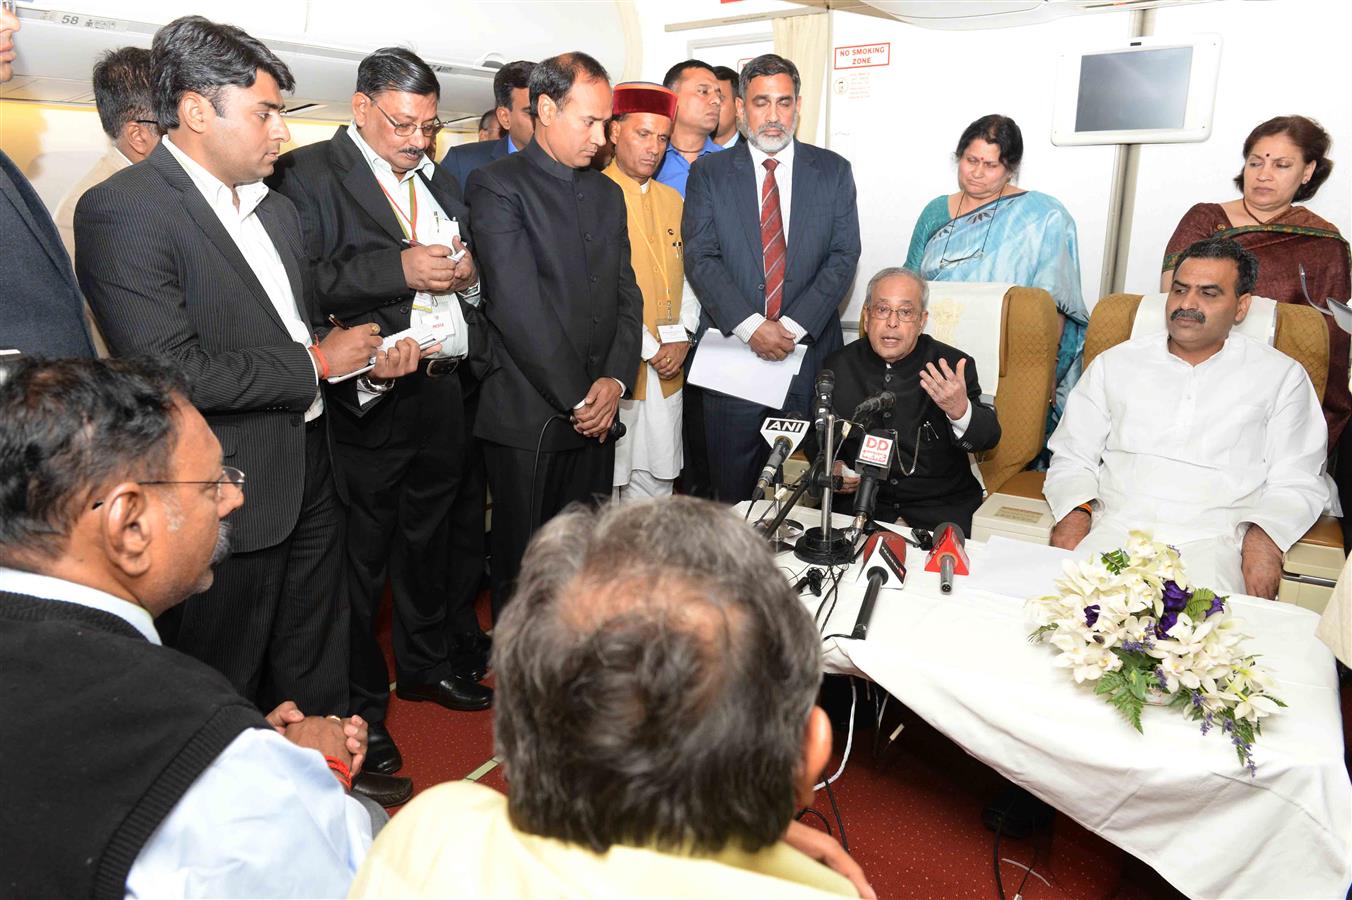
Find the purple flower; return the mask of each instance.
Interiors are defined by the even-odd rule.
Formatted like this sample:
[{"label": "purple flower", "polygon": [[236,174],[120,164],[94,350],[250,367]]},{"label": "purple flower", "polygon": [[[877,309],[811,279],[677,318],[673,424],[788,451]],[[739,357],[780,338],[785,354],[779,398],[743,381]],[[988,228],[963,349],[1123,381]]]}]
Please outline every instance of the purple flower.
[{"label": "purple flower", "polygon": [[1162,639],[1167,638],[1168,632],[1177,622],[1179,612],[1176,610],[1169,610],[1162,615],[1156,628],[1157,636]]},{"label": "purple flower", "polygon": [[1212,615],[1223,611],[1225,597],[1215,597],[1212,601],[1210,606],[1205,613],[1205,617],[1209,618]]},{"label": "purple flower", "polygon": [[1174,581],[1170,580],[1164,583],[1163,599],[1165,611],[1178,612],[1184,610],[1193,593],[1186,590],[1177,585]]},{"label": "purple flower", "polygon": [[1153,673],[1156,679],[1157,685],[1160,691],[1164,692],[1168,692],[1168,681],[1161,667],[1156,667]]},{"label": "purple flower", "polygon": [[1214,725],[1214,718],[1212,712],[1209,711],[1205,713],[1201,726],[1201,733],[1205,736]]},{"label": "purple flower", "polygon": [[1100,609],[1098,605],[1092,605],[1085,608],[1084,612],[1086,620],[1087,627],[1092,628],[1098,620]]}]

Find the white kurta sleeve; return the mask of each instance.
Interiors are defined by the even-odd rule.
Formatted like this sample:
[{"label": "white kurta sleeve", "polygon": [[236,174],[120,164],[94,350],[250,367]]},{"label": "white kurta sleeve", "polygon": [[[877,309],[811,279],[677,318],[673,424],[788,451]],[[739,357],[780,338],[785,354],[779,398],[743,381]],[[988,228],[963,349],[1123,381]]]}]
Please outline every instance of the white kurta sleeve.
[{"label": "white kurta sleeve", "polygon": [[1322,476],[1326,456],[1327,429],[1320,403],[1306,374],[1300,366],[1293,364],[1288,369],[1274,410],[1266,426],[1264,455],[1268,466],[1268,476],[1260,492],[1237,510],[1237,522],[1257,524],[1284,552],[1314,524],[1328,499],[1326,483]]},{"label": "white kurta sleeve", "polygon": [[681,305],[681,323],[687,332],[693,336],[698,330],[701,310],[701,306],[689,281],[685,279],[683,286]]},{"label": "white kurta sleeve", "polygon": [[641,348],[640,357],[642,361],[646,362],[652,359],[655,354],[659,351],[661,344],[645,326],[642,331]]},{"label": "white kurta sleeve", "polygon": [[1052,455],[1044,486],[1044,494],[1051,508],[1054,519],[1058,522],[1077,506],[1099,497],[1099,476],[1101,460],[1112,424],[1109,411],[1106,388],[1105,361],[1098,358],[1088,369],[1069,394],[1063,415],[1048,445]]}]

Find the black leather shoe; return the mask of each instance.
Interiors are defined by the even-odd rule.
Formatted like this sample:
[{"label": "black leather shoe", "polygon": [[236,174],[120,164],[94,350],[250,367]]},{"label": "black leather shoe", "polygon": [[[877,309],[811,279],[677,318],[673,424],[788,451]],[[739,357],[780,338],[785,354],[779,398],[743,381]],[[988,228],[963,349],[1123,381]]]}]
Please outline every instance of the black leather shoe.
[{"label": "black leather shoe", "polygon": [[411,779],[398,776],[369,772],[364,769],[353,781],[352,788],[354,793],[359,793],[384,807],[394,807],[407,802],[413,793],[413,784]]},{"label": "black leather shoe", "polygon": [[454,635],[452,651],[452,664],[455,674],[473,682],[482,681],[488,671],[491,648],[491,638],[481,632],[467,632]]},{"label": "black leather shoe", "polygon": [[368,724],[368,735],[367,755],[362,767],[363,771],[384,775],[392,775],[400,769],[403,763],[401,753],[386,728],[380,724]]},{"label": "black leather shoe", "polygon": [[399,683],[396,687],[396,695],[402,699],[414,701],[430,701],[435,702],[450,710],[461,711],[477,711],[489,709],[492,704],[493,693],[490,688],[468,680],[462,676],[457,675],[431,684],[420,685]]}]

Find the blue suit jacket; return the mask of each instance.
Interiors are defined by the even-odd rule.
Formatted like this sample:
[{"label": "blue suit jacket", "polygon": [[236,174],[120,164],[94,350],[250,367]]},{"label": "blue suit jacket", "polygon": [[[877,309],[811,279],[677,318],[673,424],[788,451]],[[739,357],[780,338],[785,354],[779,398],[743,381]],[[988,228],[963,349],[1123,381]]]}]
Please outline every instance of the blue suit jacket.
[{"label": "blue suit jacket", "polygon": [[6,284],[0,292],[0,349],[17,348],[27,355],[51,357],[93,357],[95,353],[85,325],[83,302],[71,263],[51,217],[31,185],[10,158],[0,150],[0,271],[4,271]]},{"label": "blue suit jacket", "polygon": [[478,168],[508,155],[507,136],[494,141],[467,143],[451,147],[439,165],[455,178],[461,191],[465,189],[469,174]]},{"label": "blue suit jacket", "polygon": [[[861,250],[855,188],[850,162],[830,151],[795,141],[786,271],[781,312],[807,330],[808,356],[790,391],[808,391],[825,358],[843,345],[839,309],[853,280]],[[698,339],[711,326],[726,335],[753,313],[764,314],[764,276],[756,180],[749,148],[743,140],[729,150],[699,158],[692,167],[686,193],[682,226],[686,274],[702,306]]]}]

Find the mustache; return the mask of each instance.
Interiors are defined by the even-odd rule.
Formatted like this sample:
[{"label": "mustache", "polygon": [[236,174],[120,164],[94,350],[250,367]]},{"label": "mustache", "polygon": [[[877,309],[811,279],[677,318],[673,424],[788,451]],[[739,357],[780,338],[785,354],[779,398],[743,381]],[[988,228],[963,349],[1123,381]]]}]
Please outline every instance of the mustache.
[{"label": "mustache", "polygon": [[209,562],[211,568],[223,563],[232,553],[231,539],[233,528],[232,523],[223,520],[218,523],[218,535]]},{"label": "mustache", "polygon": [[1189,319],[1201,324],[1205,324],[1206,318],[1204,314],[1200,310],[1179,308],[1171,314],[1170,319],[1172,321],[1180,319]]}]

